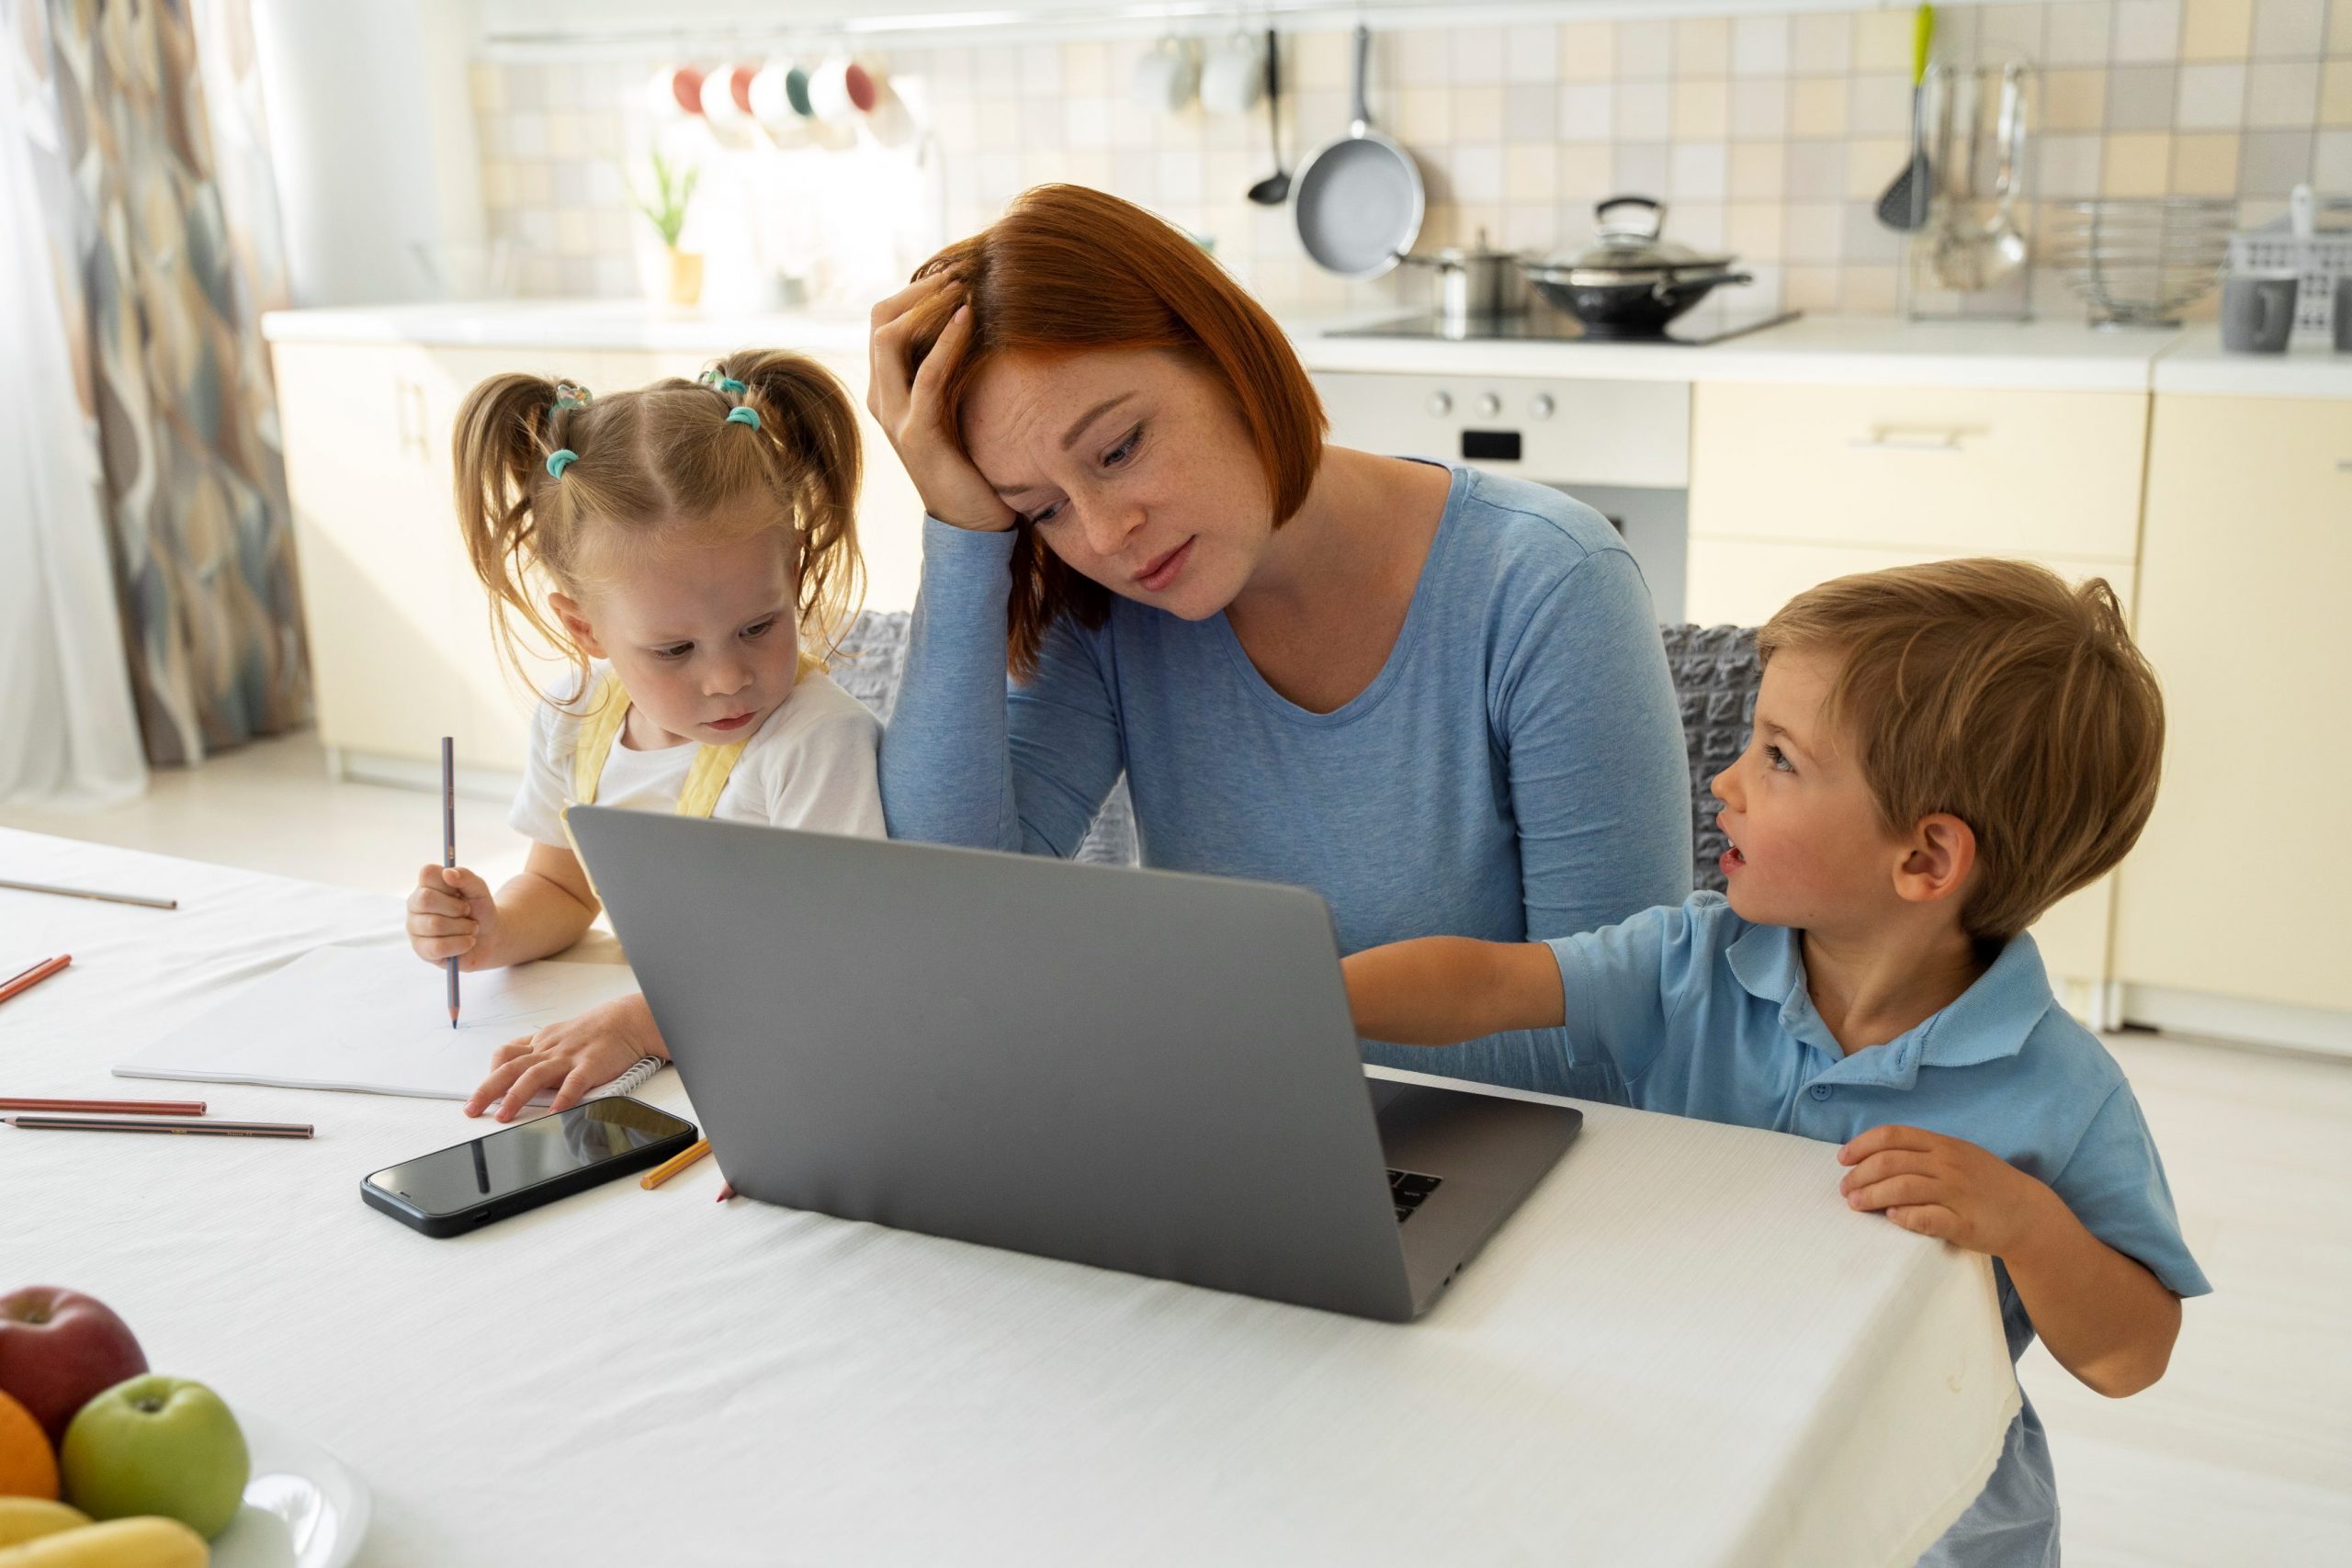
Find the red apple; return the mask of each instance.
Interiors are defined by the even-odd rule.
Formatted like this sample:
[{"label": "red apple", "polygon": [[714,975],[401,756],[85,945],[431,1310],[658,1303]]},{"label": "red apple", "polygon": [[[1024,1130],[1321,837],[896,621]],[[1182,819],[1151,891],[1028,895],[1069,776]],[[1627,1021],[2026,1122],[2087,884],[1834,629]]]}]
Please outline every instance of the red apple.
[{"label": "red apple", "polygon": [[145,1356],[127,1325],[111,1310],[94,1298],[55,1286],[25,1286],[0,1297],[0,1388],[21,1403],[42,1427],[53,1446],[59,1444],[76,1412],[95,1394],[149,1370]]}]

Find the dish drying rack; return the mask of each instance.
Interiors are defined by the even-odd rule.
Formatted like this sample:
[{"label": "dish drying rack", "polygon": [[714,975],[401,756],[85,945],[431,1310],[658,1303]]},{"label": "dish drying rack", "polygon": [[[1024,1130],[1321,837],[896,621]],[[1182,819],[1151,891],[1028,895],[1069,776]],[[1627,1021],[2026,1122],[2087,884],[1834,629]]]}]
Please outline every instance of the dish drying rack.
[{"label": "dish drying rack", "polygon": [[[2293,272],[2301,276],[2293,333],[2297,339],[2331,339],[2336,279],[2352,274],[2352,197],[2315,197],[2310,186],[2301,184],[2292,192],[2289,214],[2259,227],[2230,234],[2227,259],[2232,271]],[[2341,217],[2342,224],[2330,224],[2325,220]]]}]

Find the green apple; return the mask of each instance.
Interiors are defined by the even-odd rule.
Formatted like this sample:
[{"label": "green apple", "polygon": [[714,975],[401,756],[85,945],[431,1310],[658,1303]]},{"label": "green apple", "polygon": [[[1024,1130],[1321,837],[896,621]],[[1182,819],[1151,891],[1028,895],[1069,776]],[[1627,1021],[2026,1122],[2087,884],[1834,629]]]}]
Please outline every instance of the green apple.
[{"label": "green apple", "polygon": [[73,1505],[100,1520],[157,1514],[177,1519],[209,1539],[225,1529],[238,1513],[250,1472],[249,1453],[242,1432],[228,1406],[209,1388],[193,1381],[150,1373],[125,1380],[96,1395],[72,1418],[60,1454],[64,1494]]}]

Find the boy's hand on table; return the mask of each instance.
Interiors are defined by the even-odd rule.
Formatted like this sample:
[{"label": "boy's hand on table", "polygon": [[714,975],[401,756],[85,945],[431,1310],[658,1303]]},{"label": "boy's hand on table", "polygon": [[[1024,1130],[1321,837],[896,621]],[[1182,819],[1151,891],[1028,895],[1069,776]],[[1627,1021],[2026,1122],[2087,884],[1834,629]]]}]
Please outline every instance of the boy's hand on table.
[{"label": "boy's hand on table", "polygon": [[510,1122],[543,1089],[555,1089],[550,1112],[563,1111],[580,1102],[588,1091],[621,1075],[643,1056],[667,1059],[666,1046],[641,993],[631,993],[501,1046],[493,1056],[492,1070],[464,1108],[467,1116],[478,1116],[494,1100],[501,1100],[495,1119]]},{"label": "boy's hand on table", "polygon": [[439,964],[454,956],[460,959],[460,971],[472,971],[487,966],[481,961],[491,953],[491,940],[500,921],[495,897],[481,876],[465,868],[429,863],[421,868],[417,883],[407,898],[405,929],[413,951],[429,963]]},{"label": "boy's hand on table", "polygon": [[1839,1189],[1853,1209],[1880,1212],[1907,1230],[1946,1240],[1972,1251],[2003,1257],[2024,1249],[2060,1201],[2050,1187],[1971,1142],[1914,1127],[1890,1124],[1867,1131],[1839,1149],[1839,1163],[1851,1167]]}]

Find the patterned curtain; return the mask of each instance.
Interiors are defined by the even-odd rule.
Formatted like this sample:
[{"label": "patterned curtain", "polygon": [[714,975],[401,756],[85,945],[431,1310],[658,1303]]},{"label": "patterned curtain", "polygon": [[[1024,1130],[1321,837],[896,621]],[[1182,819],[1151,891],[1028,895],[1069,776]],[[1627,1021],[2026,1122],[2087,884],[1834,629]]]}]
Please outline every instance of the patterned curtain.
[{"label": "patterned curtain", "polygon": [[[243,164],[229,182],[263,223],[232,231],[217,175],[194,24],[183,0],[12,0],[11,68],[30,70],[37,124],[26,127],[51,211],[50,233],[84,412],[96,423],[112,553],[133,688],[147,753],[154,763],[197,762],[209,751],[299,726],[310,716],[310,683],[272,384],[258,327],[254,280],[282,288],[277,248],[273,210]],[[211,39],[234,51],[243,5],[212,18]],[[244,62],[220,61],[207,74],[251,75],[249,41]]]}]

